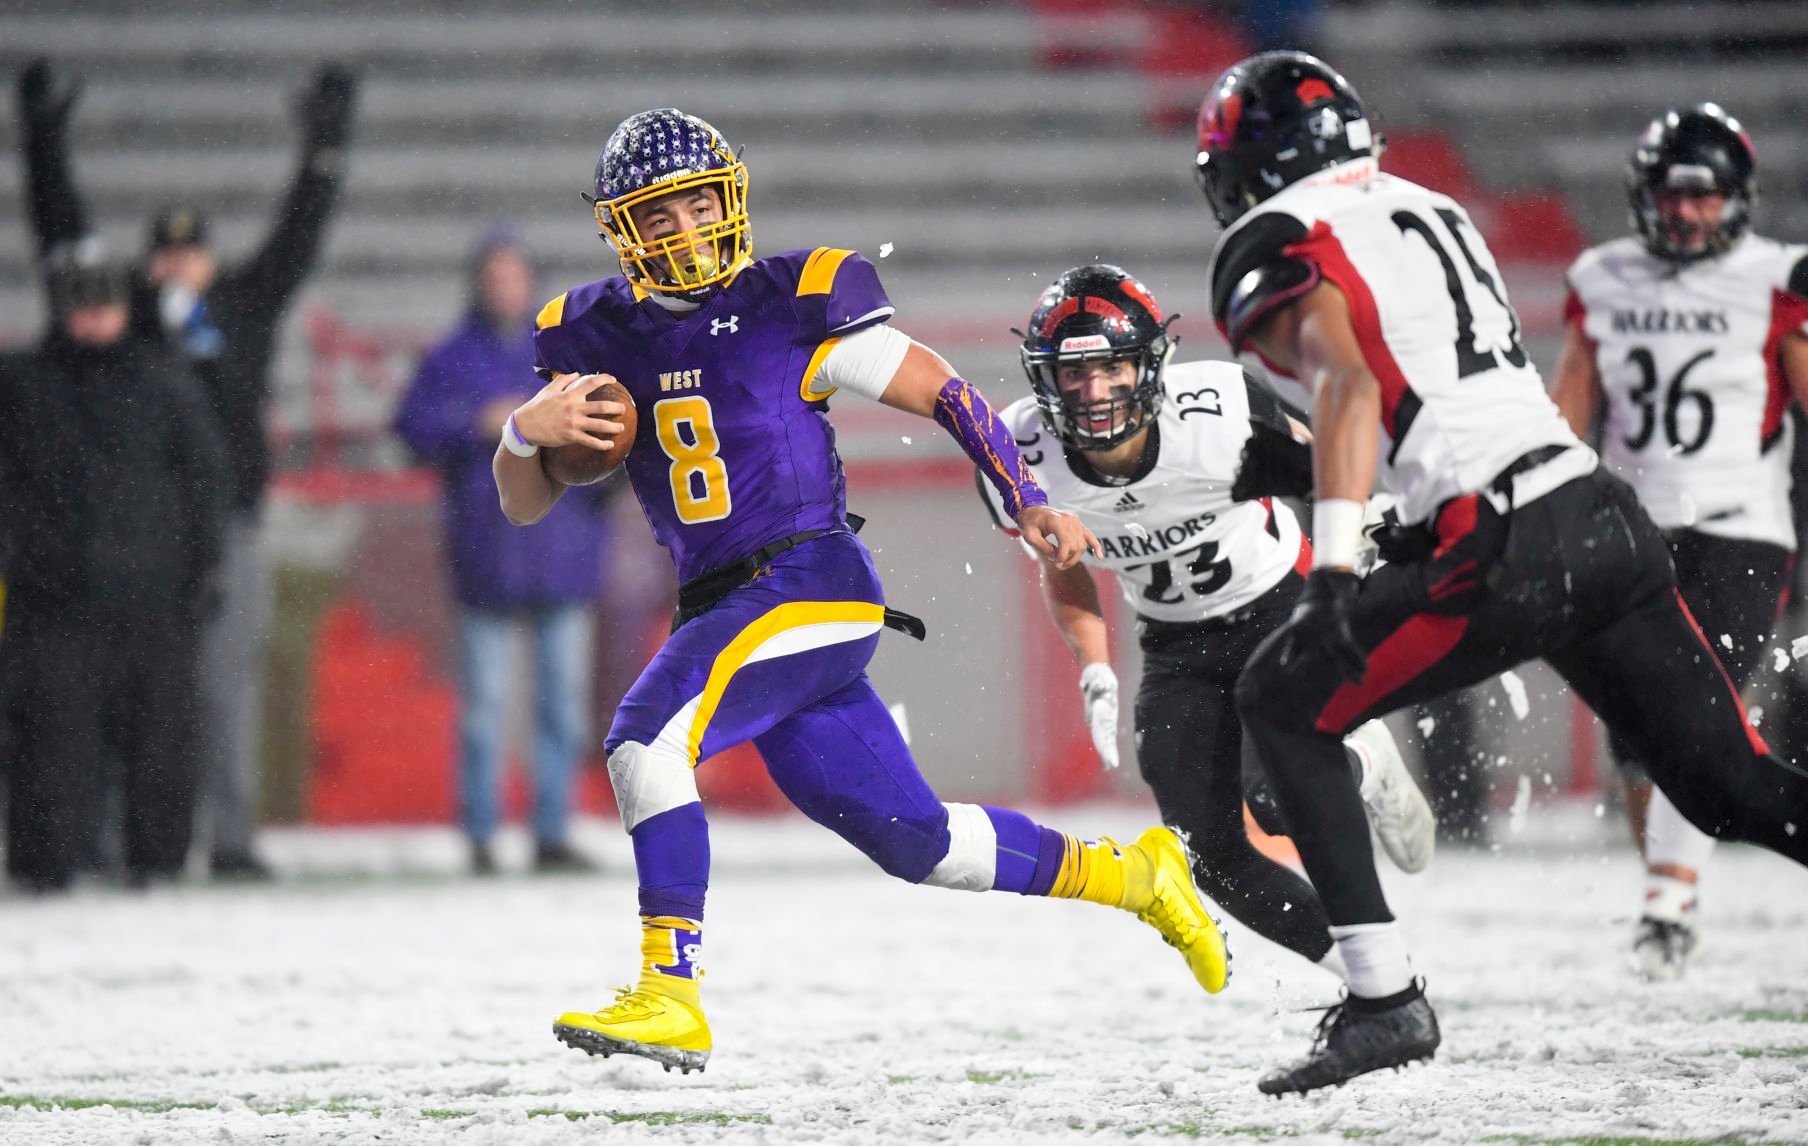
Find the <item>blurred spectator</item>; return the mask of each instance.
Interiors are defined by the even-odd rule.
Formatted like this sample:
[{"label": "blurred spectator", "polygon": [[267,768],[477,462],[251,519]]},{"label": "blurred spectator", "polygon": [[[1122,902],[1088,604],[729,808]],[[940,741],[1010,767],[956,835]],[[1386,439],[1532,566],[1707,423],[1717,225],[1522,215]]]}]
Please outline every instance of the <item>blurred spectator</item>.
[{"label": "blurred spectator", "polygon": [[568,844],[567,831],[576,766],[586,738],[586,692],[592,645],[591,604],[599,592],[605,536],[602,512],[606,486],[570,490],[535,531],[514,530],[501,513],[490,469],[507,416],[542,385],[533,372],[532,319],[537,298],[533,265],[521,238],[508,227],[494,227],[480,238],[472,262],[473,307],[462,323],[427,353],[398,413],[396,431],[420,458],[440,470],[445,498],[444,533],[459,610],[461,712],[459,766],[463,827],[470,841],[473,870],[483,875],[496,870],[491,841],[499,820],[507,704],[515,672],[515,634],[523,629],[531,636],[535,669],[532,826],[538,870],[589,870],[593,865]]},{"label": "blurred spectator", "polygon": [[[225,528],[221,608],[203,632],[203,827],[210,839],[212,871],[219,876],[268,877],[254,847],[262,740],[262,669],[272,612],[272,573],[261,542],[260,509],[271,466],[265,426],[275,342],[286,308],[315,262],[339,191],[343,148],[349,135],[357,83],[349,70],[323,63],[296,105],[304,142],[300,165],[263,246],[245,262],[222,270],[208,245],[208,219],[194,206],[163,209],[151,223],[148,255],[133,282],[130,314],[133,335],[164,340],[190,357],[225,436],[229,463],[230,511]],[[81,240],[93,230],[71,175],[67,131],[80,86],[43,59],[32,61],[20,77],[19,96],[31,215],[41,254]]]},{"label": "blurred spectator", "polygon": [[90,841],[103,762],[114,756],[124,767],[124,844],[128,879],[138,886],[179,874],[192,838],[197,760],[197,643],[202,614],[218,600],[210,581],[219,556],[228,477],[220,432],[186,364],[159,346],[128,334],[128,283],[125,268],[71,251],[54,258],[47,274],[53,327],[38,348],[0,356],[0,533],[15,541],[7,577],[4,694],[14,735],[8,790],[7,869],[26,888],[47,892],[66,888]]}]

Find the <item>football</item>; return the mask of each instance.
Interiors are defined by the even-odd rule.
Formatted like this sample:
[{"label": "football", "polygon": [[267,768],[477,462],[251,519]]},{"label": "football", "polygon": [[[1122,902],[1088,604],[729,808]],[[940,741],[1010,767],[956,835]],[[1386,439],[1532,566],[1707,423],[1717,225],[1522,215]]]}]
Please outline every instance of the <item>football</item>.
[{"label": "football", "polygon": [[593,484],[601,480],[622,463],[631,449],[637,433],[637,411],[629,392],[619,382],[607,381],[598,386],[587,395],[588,401],[616,401],[625,405],[625,411],[612,419],[624,425],[622,431],[606,439],[615,441],[615,447],[608,451],[599,451],[580,443],[543,448],[540,453],[543,468],[549,477],[568,486],[580,486]]}]

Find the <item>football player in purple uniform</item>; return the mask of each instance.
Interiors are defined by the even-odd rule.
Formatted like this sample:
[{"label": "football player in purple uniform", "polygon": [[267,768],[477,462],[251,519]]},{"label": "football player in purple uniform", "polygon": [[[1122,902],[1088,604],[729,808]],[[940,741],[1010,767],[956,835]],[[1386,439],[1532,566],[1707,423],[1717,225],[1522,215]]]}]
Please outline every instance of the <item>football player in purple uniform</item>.
[{"label": "football player in purple uniform", "polygon": [[889,610],[869,553],[848,523],[844,477],[825,403],[840,388],[938,421],[981,468],[1032,545],[1060,567],[1098,544],[1074,516],[1050,510],[1004,425],[979,393],[933,352],[886,325],[894,310],[866,258],[830,247],[753,259],[746,206],[747,170],[720,134],[704,120],[667,107],[630,116],[607,140],[595,173],[595,214],[625,273],[575,288],[546,305],[536,325],[537,370],[551,382],[514,413],[494,459],[504,512],[519,525],[536,521],[564,491],[538,461],[538,450],[620,431],[623,406],[586,397],[606,377],[627,388],[638,414],[636,442],[622,463],[657,539],[671,551],[681,582],[676,629],[617,709],[606,743],[611,781],[637,859],[643,932],[640,982],[603,1009],[562,1014],[553,1026],[559,1040],[593,1054],[634,1053],[686,1071],[704,1066],[712,1046],[697,987],[710,841],[692,770],[700,759],[752,739],[781,791],[806,815],[836,832],[897,878],[938,886],[1091,900],[1134,912],[1179,949],[1206,990],[1221,990],[1229,971],[1222,937],[1191,882],[1185,850],[1170,830],[1152,827],[1129,847],[1061,834],[1008,809],[940,802],[920,774],[897,727],[864,671],[884,626],[922,631],[920,622]]}]

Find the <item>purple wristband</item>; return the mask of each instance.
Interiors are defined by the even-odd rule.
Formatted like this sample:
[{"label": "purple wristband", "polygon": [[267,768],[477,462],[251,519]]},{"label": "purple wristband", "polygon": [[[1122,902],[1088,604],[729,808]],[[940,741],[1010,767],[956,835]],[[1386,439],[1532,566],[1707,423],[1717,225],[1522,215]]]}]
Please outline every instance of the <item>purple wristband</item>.
[{"label": "purple wristband", "polygon": [[966,381],[957,377],[949,380],[938,394],[934,409],[934,420],[950,433],[1000,494],[1010,517],[1016,519],[1027,506],[1047,504],[1047,499],[1018,450],[1013,435],[978,391]]}]

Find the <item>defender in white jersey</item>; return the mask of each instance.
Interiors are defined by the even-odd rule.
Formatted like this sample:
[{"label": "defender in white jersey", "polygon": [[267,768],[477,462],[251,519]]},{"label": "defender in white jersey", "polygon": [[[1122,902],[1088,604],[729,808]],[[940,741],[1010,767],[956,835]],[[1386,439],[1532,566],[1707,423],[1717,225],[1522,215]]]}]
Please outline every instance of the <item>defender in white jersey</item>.
[{"label": "defender in white jersey", "polygon": [[[1267,1094],[1304,1092],[1433,1055],[1441,1035],[1374,872],[1361,805],[1343,767],[1340,737],[1362,721],[1493,676],[1531,657],[1544,657],[1609,726],[1632,744],[1679,811],[1711,835],[1749,840],[1808,863],[1808,835],[1794,823],[1808,803],[1808,776],[1783,766],[1749,725],[1736,692],[1679,598],[1664,539],[1626,484],[1602,468],[1563,420],[1517,340],[1518,327],[1487,245],[1452,199],[1378,173],[1379,144],[1359,98],[1339,73],[1301,52],[1252,56],[1220,77],[1201,109],[1198,176],[1224,232],[1210,266],[1214,316],[1235,349],[1250,348],[1313,392],[1314,565],[1291,619],[1254,653],[1237,687],[1238,711],[1264,765],[1349,970],[1350,996],[1326,1018],[1309,1056],[1258,1083]],[[1388,563],[1362,580],[1353,571],[1364,506],[1378,476],[1398,498],[1404,527],[1387,540]]]},{"label": "defender in white jersey", "polygon": [[[1565,341],[1553,395],[1574,430],[1587,434],[1599,419],[1601,456],[1637,493],[1669,544],[1683,599],[1716,649],[1733,682],[1744,690],[1758,668],[1789,582],[1797,542],[1790,505],[1791,424],[1786,405],[1808,391],[1808,248],[1749,233],[1755,190],[1755,155],[1745,131],[1716,104],[1665,111],[1642,133],[1627,168],[1627,186],[1636,233],[1586,251],[1569,270]],[[1698,878],[1715,841],[1687,822],[1651,783],[1629,745],[1615,737],[1613,748],[1626,784],[1629,818],[1647,864],[1647,888],[1633,943],[1633,967],[1648,979],[1680,976],[1696,942]]]},{"label": "defender in white jersey", "polygon": [[[1067,270],[1039,297],[1021,351],[1033,393],[1000,413],[1051,507],[1075,514],[1098,539],[1100,552],[1082,560],[1113,575],[1137,621],[1145,668],[1135,704],[1136,757],[1166,823],[1187,838],[1199,888],[1260,935],[1342,975],[1323,910],[1308,883],[1252,846],[1242,817],[1245,798],[1243,738],[1234,710],[1234,684],[1251,651],[1287,618],[1312,552],[1292,511],[1276,495],[1303,492],[1310,480],[1309,436],[1268,387],[1231,362],[1168,363],[1177,341],[1148,288],[1119,268],[1096,263]],[[1118,691],[1097,584],[1089,568],[1042,562],[1042,587],[1051,619],[1076,657],[1088,725],[1106,768],[1118,763]],[[1376,722],[1352,733],[1345,750],[1383,844],[1398,867],[1421,871],[1435,848],[1435,821],[1384,726]],[[1250,804],[1265,830],[1282,835],[1285,830],[1253,767]],[[996,525],[1015,535],[1007,510],[986,482],[976,481]]]}]

